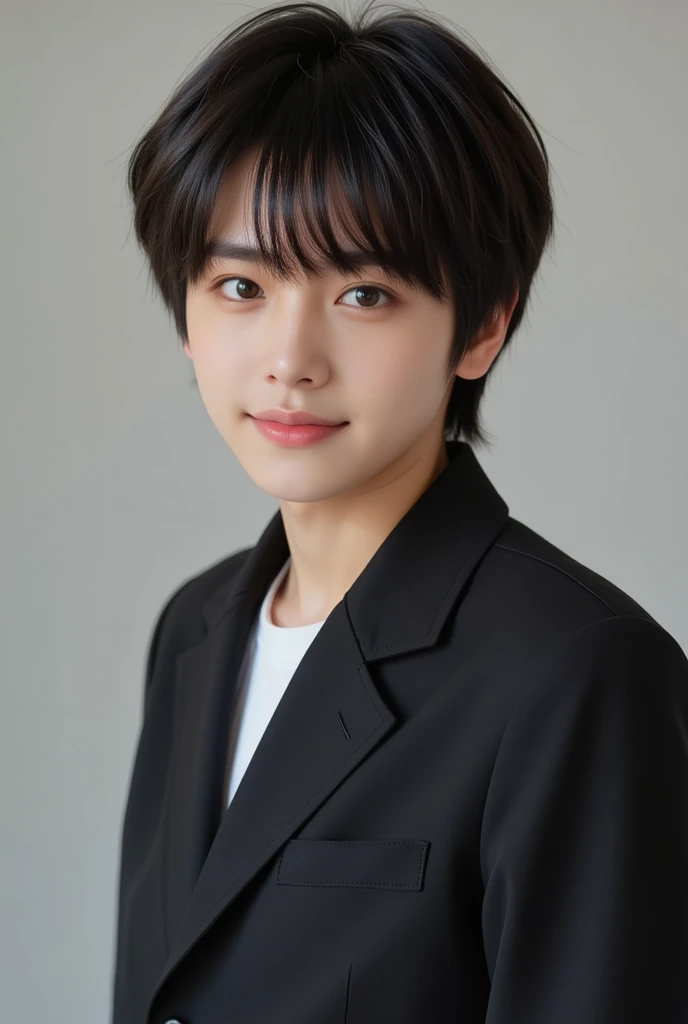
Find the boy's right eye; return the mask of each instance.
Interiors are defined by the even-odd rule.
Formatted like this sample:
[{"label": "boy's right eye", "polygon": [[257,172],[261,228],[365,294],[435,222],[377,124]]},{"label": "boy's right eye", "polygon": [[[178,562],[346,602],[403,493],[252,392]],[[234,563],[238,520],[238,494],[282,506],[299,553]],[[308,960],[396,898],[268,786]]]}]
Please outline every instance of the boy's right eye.
[{"label": "boy's right eye", "polygon": [[244,299],[252,299],[257,296],[250,294],[245,294],[245,285],[249,285],[249,291],[251,286],[260,290],[258,285],[250,279],[242,277],[235,276],[222,279],[216,283],[213,290],[220,290],[226,284],[230,282],[239,282],[238,288],[239,299],[227,296],[223,289],[222,295],[229,301],[240,301]]}]

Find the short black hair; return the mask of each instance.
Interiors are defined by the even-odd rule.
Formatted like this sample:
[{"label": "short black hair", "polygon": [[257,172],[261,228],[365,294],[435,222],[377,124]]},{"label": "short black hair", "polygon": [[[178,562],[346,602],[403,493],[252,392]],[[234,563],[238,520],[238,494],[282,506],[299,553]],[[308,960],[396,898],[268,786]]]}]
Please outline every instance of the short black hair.
[{"label": "short black hair", "polygon": [[[445,438],[489,445],[478,408],[488,377],[522,319],[534,277],[553,228],[554,209],[547,152],[534,120],[490,63],[439,16],[387,3],[388,13],[374,12],[371,0],[350,18],[318,2],[287,3],[265,8],[233,27],[173,92],[156,119],[136,143],[129,159],[126,179],[134,203],[134,230],[180,339],[187,341],[186,292],[206,271],[211,258],[208,233],[219,188],[232,165],[251,150],[261,156],[253,196],[254,232],[266,266],[287,277],[295,266],[310,275],[318,270],[301,243],[303,226],[312,250],[346,273],[352,268],[334,236],[332,214],[351,214],[354,223],[338,222],[379,264],[443,302],[453,302],[456,326],[447,369],[447,385],[478,330],[519,293],[502,348],[486,374],[477,379],[455,378],[445,420]],[[262,232],[261,209],[268,211],[269,238]],[[278,215],[287,241],[285,251],[277,227]],[[332,199],[341,195],[346,211]]]}]

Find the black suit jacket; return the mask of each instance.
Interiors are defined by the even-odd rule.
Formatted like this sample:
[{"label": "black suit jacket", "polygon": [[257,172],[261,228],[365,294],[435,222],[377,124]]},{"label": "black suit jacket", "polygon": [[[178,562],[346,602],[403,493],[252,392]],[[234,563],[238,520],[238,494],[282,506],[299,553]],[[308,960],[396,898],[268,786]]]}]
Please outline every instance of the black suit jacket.
[{"label": "black suit jacket", "polygon": [[123,825],[112,1021],[116,1024],[524,1024],[684,1024],[688,1021],[688,661],[676,641],[630,596],[513,518],[466,442],[449,442],[450,464],[400,521],[327,619],[296,669],[228,809],[222,800],[229,723],[245,641],[268,586],[289,555],[280,511],[256,543],[183,583],[160,612],[149,647],[144,712]]}]

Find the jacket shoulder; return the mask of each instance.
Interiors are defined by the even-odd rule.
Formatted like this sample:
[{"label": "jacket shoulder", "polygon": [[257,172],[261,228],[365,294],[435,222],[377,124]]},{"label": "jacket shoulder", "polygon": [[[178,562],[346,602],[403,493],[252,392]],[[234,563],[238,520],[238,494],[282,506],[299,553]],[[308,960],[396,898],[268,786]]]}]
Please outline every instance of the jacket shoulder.
[{"label": "jacket shoulder", "polygon": [[522,696],[530,690],[538,665],[550,665],[549,660],[580,646],[595,655],[595,643],[622,651],[629,635],[635,638],[629,648],[645,641],[673,651],[680,650],[676,640],[641,604],[617,584],[576,559],[531,528],[510,516],[476,570],[452,626],[455,648],[461,651],[466,664],[479,665],[482,679],[491,679],[493,706],[503,708],[506,716]]},{"label": "jacket shoulder", "polygon": [[239,550],[208,566],[182,581],[167,599],[161,614],[164,615],[169,609],[171,617],[180,625],[186,622],[192,624],[196,618],[200,626],[203,622],[202,607],[213,593],[230,582],[232,578],[236,576],[253,546],[250,546]]},{"label": "jacket shoulder", "polygon": [[656,621],[647,609],[617,584],[576,559],[534,530],[518,520],[510,517],[491,550],[494,570],[513,580],[523,600],[545,599],[548,607],[554,611],[557,607],[577,609],[582,616],[589,615],[591,620],[612,615],[633,615],[652,621]]},{"label": "jacket shoulder", "polygon": [[144,709],[146,704],[157,664],[163,662],[170,665],[179,653],[201,641],[207,632],[202,611],[205,602],[216,590],[225,585],[237,574],[252,548],[250,546],[239,550],[186,578],[168,595],[159,611],[149,638],[146,661],[144,689]]}]

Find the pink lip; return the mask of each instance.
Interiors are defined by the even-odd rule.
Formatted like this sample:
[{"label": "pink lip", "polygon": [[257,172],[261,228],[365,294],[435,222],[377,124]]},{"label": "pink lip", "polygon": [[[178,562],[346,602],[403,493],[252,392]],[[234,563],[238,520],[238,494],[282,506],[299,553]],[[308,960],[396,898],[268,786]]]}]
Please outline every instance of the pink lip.
[{"label": "pink lip", "polygon": [[254,417],[250,417],[263,435],[281,445],[288,447],[301,447],[326,439],[349,424],[326,425],[304,424],[291,426],[274,421],[257,419]]},{"label": "pink lip", "polygon": [[261,411],[251,415],[256,419],[265,420],[291,425],[323,425],[330,426],[341,425],[342,421],[335,421],[321,417],[314,413],[304,410],[284,410],[280,408],[275,408]]}]

